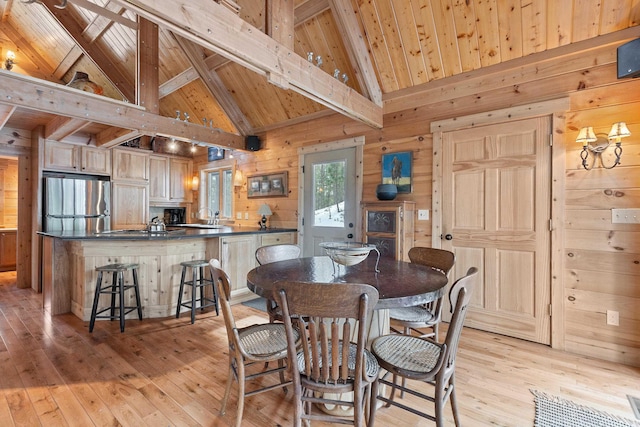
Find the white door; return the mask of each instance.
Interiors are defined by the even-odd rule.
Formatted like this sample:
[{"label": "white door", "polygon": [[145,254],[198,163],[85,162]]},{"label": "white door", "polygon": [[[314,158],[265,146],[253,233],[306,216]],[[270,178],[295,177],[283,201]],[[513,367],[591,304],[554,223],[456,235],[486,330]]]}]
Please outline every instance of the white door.
[{"label": "white door", "polygon": [[304,154],[303,171],[303,184],[304,188],[302,225],[303,231],[303,256],[324,255],[324,251],[319,247],[319,243],[327,241],[355,241],[357,227],[358,207],[356,176],[356,146],[334,150]]},{"label": "white door", "polygon": [[467,326],[546,344],[550,344],[550,233],[549,226],[551,205],[550,200],[551,176],[550,117],[541,117],[442,133],[442,248],[456,253],[456,264],[450,278],[460,278],[470,266],[477,266],[480,271],[480,281],[467,316]]}]

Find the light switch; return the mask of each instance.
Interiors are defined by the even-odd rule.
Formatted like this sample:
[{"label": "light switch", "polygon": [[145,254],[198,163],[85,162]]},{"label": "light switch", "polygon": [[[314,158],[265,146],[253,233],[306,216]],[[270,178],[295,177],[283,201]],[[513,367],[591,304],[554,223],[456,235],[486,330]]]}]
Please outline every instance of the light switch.
[{"label": "light switch", "polygon": [[418,210],[418,220],[429,220],[429,210]]},{"label": "light switch", "polygon": [[237,212],[236,215],[236,219],[241,220],[242,218],[242,212]]},{"label": "light switch", "polygon": [[245,220],[248,220],[249,218],[249,212],[245,212]]}]

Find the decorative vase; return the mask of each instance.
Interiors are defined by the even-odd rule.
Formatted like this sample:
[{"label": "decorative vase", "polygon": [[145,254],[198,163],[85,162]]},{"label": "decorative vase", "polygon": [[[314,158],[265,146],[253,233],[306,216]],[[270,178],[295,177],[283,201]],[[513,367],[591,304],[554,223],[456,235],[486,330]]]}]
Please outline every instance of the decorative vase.
[{"label": "decorative vase", "polygon": [[101,86],[91,81],[87,73],[79,71],[76,71],[71,81],[66,86],[71,87],[99,95],[103,95],[103,90]]},{"label": "decorative vase", "polygon": [[376,187],[376,195],[379,200],[394,200],[397,195],[397,186],[394,184],[381,184]]}]

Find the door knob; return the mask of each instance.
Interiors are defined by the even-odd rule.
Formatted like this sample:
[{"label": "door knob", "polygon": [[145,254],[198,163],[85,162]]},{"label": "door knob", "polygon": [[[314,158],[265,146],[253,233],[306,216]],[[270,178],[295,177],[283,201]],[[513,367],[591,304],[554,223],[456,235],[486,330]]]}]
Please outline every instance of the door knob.
[{"label": "door knob", "polygon": [[449,240],[449,241],[453,239],[453,236],[451,234],[447,234],[444,236],[445,240]]}]

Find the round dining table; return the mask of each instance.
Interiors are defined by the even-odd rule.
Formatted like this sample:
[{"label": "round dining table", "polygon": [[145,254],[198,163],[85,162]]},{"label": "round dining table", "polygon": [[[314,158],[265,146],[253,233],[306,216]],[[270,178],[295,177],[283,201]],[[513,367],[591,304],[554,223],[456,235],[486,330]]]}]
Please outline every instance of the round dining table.
[{"label": "round dining table", "polygon": [[279,261],[262,265],[251,270],[247,276],[247,287],[256,294],[268,299],[273,299],[273,292],[277,287],[277,281],[294,281],[320,283],[365,283],[373,286],[379,291],[379,299],[375,309],[385,309],[419,305],[433,301],[443,295],[448,279],[443,273],[423,265],[381,257],[376,268],[377,257],[372,253],[361,263],[351,266],[346,266],[335,263],[327,256],[318,256]]},{"label": "round dining table", "polygon": [[[346,266],[334,263],[329,256],[318,256],[279,261],[265,264],[250,270],[247,276],[247,287],[256,294],[267,299],[274,299],[273,291],[277,289],[279,281],[291,281],[325,283],[329,286],[333,283],[363,283],[373,285],[379,291],[379,298],[367,326],[367,344],[377,337],[390,332],[389,309],[417,305],[434,301],[444,294],[448,279],[445,274],[427,266],[383,257],[378,257],[371,253],[364,261],[356,265]],[[335,415],[346,416],[352,414],[352,408],[341,405],[319,405],[322,411]],[[350,392],[343,395],[331,395],[336,400],[344,399],[349,400],[353,399]]]}]

